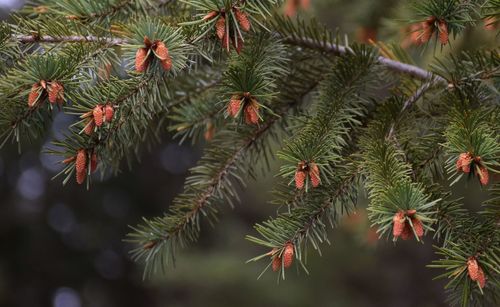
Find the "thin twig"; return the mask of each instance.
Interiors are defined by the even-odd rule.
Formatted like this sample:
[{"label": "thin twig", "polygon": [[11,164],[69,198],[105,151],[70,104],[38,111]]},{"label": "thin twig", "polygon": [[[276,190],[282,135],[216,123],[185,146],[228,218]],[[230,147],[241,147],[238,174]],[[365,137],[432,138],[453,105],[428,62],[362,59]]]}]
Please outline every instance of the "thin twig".
[{"label": "thin twig", "polygon": [[[42,36],[32,35],[15,35],[12,37],[22,43],[31,43],[35,42],[46,43],[64,43],[87,42],[104,42],[116,45],[122,45],[128,43],[128,39],[118,38],[109,38],[93,36],[63,36],[55,37],[46,35]],[[394,60],[381,56],[379,56],[377,60],[381,64],[394,71],[412,76],[418,79],[425,80],[433,80],[437,84],[442,84],[447,85],[448,83],[445,79],[419,67]],[[287,38],[284,41],[289,44],[293,44],[315,49],[319,49],[336,54],[341,55],[350,51],[350,48],[340,45],[335,44],[318,42],[310,38]]]},{"label": "thin twig", "polygon": [[[379,56],[377,60],[381,64],[392,70],[409,75],[422,80],[435,80],[436,83],[447,85],[448,83],[445,79],[419,67],[397,61],[381,56]],[[323,50],[334,54],[341,55],[345,54],[350,51],[350,48],[340,45],[315,41],[310,38],[301,37],[301,38],[293,37],[295,38],[286,38],[283,40],[287,43],[310,48]]]}]

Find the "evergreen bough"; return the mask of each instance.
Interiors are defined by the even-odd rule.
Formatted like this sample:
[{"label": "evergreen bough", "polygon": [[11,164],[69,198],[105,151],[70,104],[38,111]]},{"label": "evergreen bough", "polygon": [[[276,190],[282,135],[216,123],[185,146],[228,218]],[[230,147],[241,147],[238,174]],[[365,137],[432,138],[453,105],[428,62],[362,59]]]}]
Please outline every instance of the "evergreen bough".
[{"label": "evergreen bough", "polygon": [[[184,190],[173,202],[164,216],[144,219],[126,238],[137,246],[131,255],[145,264],[145,276],[164,269],[174,261],[179,249],[198,241],[201,219],[216,223],[219,205],[238,202],[238,186],[245,186],[248,176],[257,177],[255,166],[276,156],[281,164],[272,202],[281,206],[277,216],[255,225],[256,233],[246,239],[265,248],[262,254],[249,261],[263,260],[284,279],[286,269],[293,263],[307,271],[306,256],[309,247],[320,253],[321,244],[328,241],[328,230],[337,226],[342,216],[354,213],[358,194],[366,188],[369,198],[369,218],[381,237],[400,239],[433,240],[438,259],[428,266],[440,269],[453,305],[495,305],[499,304],[500,243],[500,184],[494,178],[499,172],[500,155],[499,58],[498,49],[469,51],[436,59],[428,71],[416,66],[404,49],[379,42],[368,45],[353,44],[315,22],[297,18],[281,17],[279,0],[210,0],[188,1],[154,0],[41,0],[27,5],[0,26],[0,134],[2,147],[15,142],[21,151],[23,143],[42,137],[54,114],[61,111],[75,116],[72,126],[46,152],[58,155],[65,166],[59,175],[65,184],[75,179],[89,188],[93,171],[118,173],[124,159],[130,165],[142,147],[157,139],[163,131],[172,130],[176,139],[196,143],[206,140],[204,155],[186,178]],[[500,1],[427,0],[414,2],[407,20],[413,44],[439,52],[468,29],[488,20],[488,27],[495,27],[500,14]],[[477,206],[477,213],[469,212],[451,192],[450,186],[468,179],[470,186],[479,184],[489,200]],[[276,153],[270,149],[278,144],[282,148]]]}]

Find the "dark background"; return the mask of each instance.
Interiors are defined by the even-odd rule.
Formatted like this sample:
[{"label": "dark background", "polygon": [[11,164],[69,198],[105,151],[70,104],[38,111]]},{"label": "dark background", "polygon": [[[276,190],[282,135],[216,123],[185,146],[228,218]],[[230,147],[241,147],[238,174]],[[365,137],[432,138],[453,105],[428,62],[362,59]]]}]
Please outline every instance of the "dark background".
[{"label": "dark background", "polygon": [[[131,171],[125,168],[121,176],[95,180],[90,193],[72,182],[64,188],[60,179],[50,180],[58,171],[55,159],[40,150],[59,134],[72,119],[59,113],[42,143],[24,147],[20,155],[15,145],[7,145],[0,153],[0,306],[109,307],[152,306],[446,306],[442,281],[431,281],[439,272],[424,267],[433,259],[432,238],[427,237],[423,245],[413,241],[398,243],[397,247],[388,241],[378,241],[367,221],[364,202],[360,202],[358,214],[346,219],[341,228],[331,231],[331,246],[324,244],[322,258],[313,253],[309,259],[310,276],[290,271],[285,282],[277,283],[276,275],[268,271],[260,281],[255,279],[266,264],[262,262],[245,264],[246,260],[265,251],[243,239],[246,234],[255,234],[251,226],[275,213],[276,208],[267,203],[273,179],[271,175],[250,184],[249,188],[241,192],[243,201],[233,210],[223,207],[220,221],[215,228],[204,225],[199,244],[179,252],[177,267],[146,281],[142,281],[142,267],[131,262],[128,252],[132,247],[122,241],[129,226],[137,224],[142,216],[151,217],[160,215],[167,210],[174,196],[181,191],[187,169],[195,164],[201,153],[200,147],[179,146],[166,135],[164,142],[142,156],[142,162],[135,164]],[[339,26],[353,38],[364,41],[367,31],[384,26],[383,14],[403,15],[395,8],[398,1],[313,1],[314,6],[308,14],[315,16],[333,28]],[[478,191],[463,196],[471,207],[476,209],[481,200]],[[16,0],[0,0],[0,16],[5,17],[9,6],[19,4]],[[378,32],[384,39],[398,41],[402,38],[384,30]],[[472,32],[466,34],[466,41],[478,41],[477,36]],[[414,53],[424,63],[429,54]],[[455,46],[465,45],[458,40]]]}]

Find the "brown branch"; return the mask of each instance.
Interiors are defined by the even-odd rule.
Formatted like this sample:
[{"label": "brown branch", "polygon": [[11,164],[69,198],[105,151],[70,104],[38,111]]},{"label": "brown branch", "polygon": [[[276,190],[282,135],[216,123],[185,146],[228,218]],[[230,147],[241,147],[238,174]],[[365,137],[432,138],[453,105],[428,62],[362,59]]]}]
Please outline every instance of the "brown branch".
[{"label": "brown branch", "polygon": [[[93,36],[65,36],[55,37],[46,35],[42,36],[32,35],[14,35],[13,37],[21,43],[26,43],[39,42],[50,43],[101,42],[106,42],[115,45],[122,45],[128,43],[128,39],[118,38],[108,38]],[[381,56],[379,56],[377,60],[382,65],[394,71],[411,76],[418,79],[428,81],[433,79],[435,84],[447,85],[448,83],[445,79],[419,67],[397,61]],[[339,55],[345,54],[350,51],[350,48],[340,45],[318,42],[310,38],[287,38],[283,41],[289,44],[301,46],[313,49],[317,49]]]},{"label": "brown branch", "polygon": [[[418,79],[424,80],[428,81],[434,79],[436,83],[447,85],[448,83],[445,79],[430,72],[416,66],[397,61],[381,56],[379,56],[377,60],[382,65],[392,70],[400,73],[409,75]],[[295,37],[291,38],[285,38],[284,41],[289,44],[315,49],[321,50],[338,55],[342,55],[352,51],[351,49],[345,46],[328,43],[318,42],[313,39],[304,37],[299,38]]]},{"label": "brown branch", "polygon": [[118,38],[109,38],[93,36],[92,35],[86,36],[72,35],[74,36],[54,36],[46,35],[40,36],[36,34],[31,35],[14,35],[11,37],[22,43],[84,43],[107,43],[111,45],[121,45],[126,44],[129,40]]}]

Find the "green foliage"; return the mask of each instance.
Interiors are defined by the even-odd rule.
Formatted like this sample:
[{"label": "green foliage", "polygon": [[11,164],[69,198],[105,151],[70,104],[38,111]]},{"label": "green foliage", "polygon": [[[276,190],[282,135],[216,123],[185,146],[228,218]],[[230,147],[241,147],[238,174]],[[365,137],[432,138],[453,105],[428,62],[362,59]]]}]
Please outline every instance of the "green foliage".
[{"label": "green foliage", "polygon": [[[181,142],[199,143],[203,136],[206,143],[203,156],[187,177],[183,189],[162,217],[144,218],[142,223],[133,228],[127,239],[134,244],[133,258],[145,264],[145,276],[164,269],[174,261],[179,249],[198,241],[202,220],[215,225],[220,205],[237,203],[239,190],[247,184],[248,178],[257,178],[257,165],[268,173],[271,159],[277,156],[281,163],[272,203],[279,206],[277,216],[255,225],[257,236],[247,236],[248,240],[265,248],[265,252],[249,261],[268,260],[267,270],[277,258],[285,257],[286,247],[293,244],[293,260],[307,272],[307,256],[310,248],[321,252],[321,244],[328,241],[329,226],[336,227],[343,215],[354,213],[358,194],[366,188],[369,198],[369,218],[381,236],[390,236],[395,213],[413,211],[427,233],[433,231],[438,258],[432,266],[445,270],[441,277],[449,278],[448,290],[452,304],[491,305],[498,300],[499,202],[499,184],[491,185],[489,199],[476,213],[466,209],[449,186],[464,174],[457,171],[457,160],[464,152],[478,158],[473,163],[487,168],[492,178],[500,163],[498,90],[500,61],[497,50],[470,50],[457,55],[439,54],[429,72],[417,67],[411,53],[398,46],[377,42],[382,57],[371,47],[351,43],[313,20],[282,17],[275,12],[283,1],[273,0],[232,1],[223,0],[172,1],[166,0],[59,0],[38,2],[26,6],[7,23],[0,24],[0,59],[4,64],[0,69],[0,143],[32,141],[43,136],[55,110],[71,115],[72,125],[45,151],[59,156],[65,165],[60,173],[65,185],[76,173],[75,156],[84,149],[87,159],[96,155],[100,174],[119,173],[125,160],[130,168],[143,149],[161,139],[167,129]],[[412,23],[423,22],[433,16],[438,24],[443,20],[452,36],[460,37],[486,17],[498,18],[499,1],[427,0],[411,5]],[[319,167],[320,183],[314,187],[308,175],[303,190],[293,184],[300,163],[314,163]],[[467,275],[467,258],[475,256],[489,279],[482,290]],[[45,88],[36,87],[43,82],[60,82],[64,89],[64,104],[50,104]],[[155,46],[164,43],[172,62],[171,69],[165,68]],[[147,51],[149,67],[143,72],[138,72],[134,64],[143,51]],[[258,106],[258,121],[245,121],[247,103]],[[102,107],[112,108],[113,115],[97,125],[97,118]],[[91,167],[85,167],[87,189],[94,178]],[[413,219],[406,216],[415,238],[420,241]],[[34,106],[28,106],[29,95],[40,93]],[[231,101],[240,102],[237,112],[227,111]],[[278,279],[285,278],[285,265],[277,269]],[[445,169],[454,181],[443,181]],[[250,21],[250,29],[245,30],[245,17]],[[474,167],[470,177],[479,171]]]}]

